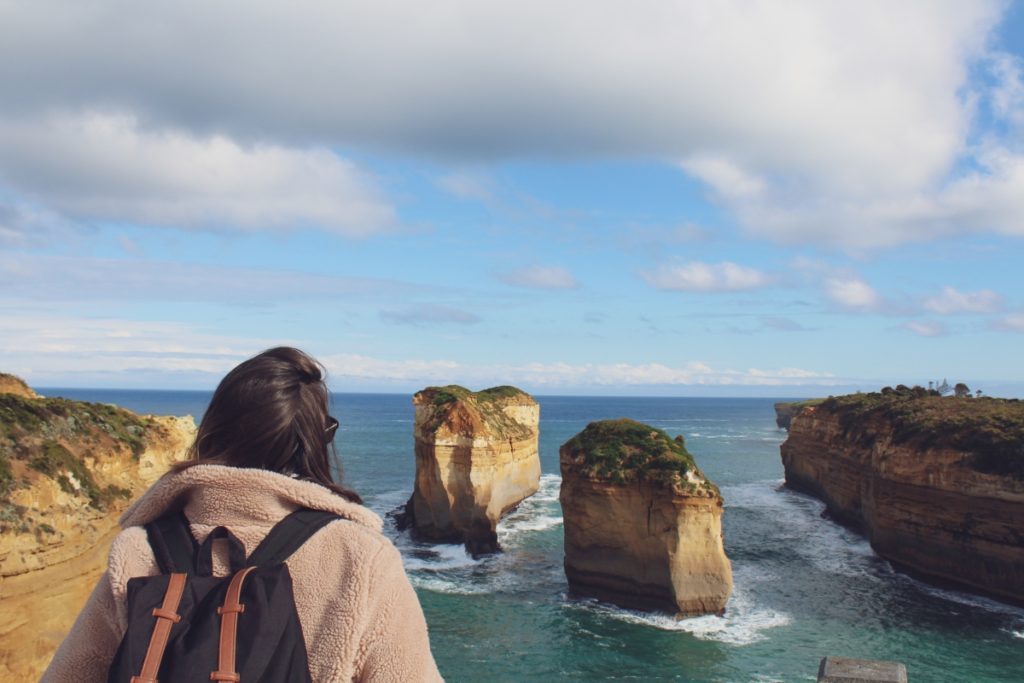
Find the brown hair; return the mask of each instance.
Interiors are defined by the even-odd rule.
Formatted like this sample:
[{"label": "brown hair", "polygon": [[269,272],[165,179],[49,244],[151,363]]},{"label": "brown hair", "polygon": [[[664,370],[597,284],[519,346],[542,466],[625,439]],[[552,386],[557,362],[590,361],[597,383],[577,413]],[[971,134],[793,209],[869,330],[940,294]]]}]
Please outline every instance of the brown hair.
[{"label": "brown hair", "polygon": [[300,350],[289,347],[276,347],[265,351],[235,367],[221,381],[214,393],[189,452],[189,459],[175,466],[174,471],[180,471],[199,464],[212,464],[269,470],[316,482],[351,501],[362,503],[358,494],[335,483],[331,475],[331,463],[338,464],[328,412],[330,396],[324,380],[326,371],[320,363]]}]

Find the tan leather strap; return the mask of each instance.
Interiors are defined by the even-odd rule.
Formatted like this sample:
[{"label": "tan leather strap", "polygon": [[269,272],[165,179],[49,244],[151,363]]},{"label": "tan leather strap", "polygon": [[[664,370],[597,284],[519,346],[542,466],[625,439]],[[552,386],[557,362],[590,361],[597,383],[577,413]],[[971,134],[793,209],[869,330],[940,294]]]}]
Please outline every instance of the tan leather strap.
[{"label": "tan leather strap", "polygon": [[221,619],[218,670],[211,672],[209,680],[218,681],[240,681],[240,675],[235,671],[236,661],[236,645],[238,618],[240,613],[244,612],[245,606],[240,603],[240,596],[244,579],[257,568],[253,566],[242,569],[233,576],[226,593],[224,604],[217,609]]},{"label": "tan leather strap", "polygon": [[170,577],[162,606],[152,610],[152,615],[156,617],[156,621],[140,674],[131,678],[131,683],[157,683],[157,677],[172,626],[180,621],[181,617],[177,612],[186,584],[186,573],[172,573]]}]

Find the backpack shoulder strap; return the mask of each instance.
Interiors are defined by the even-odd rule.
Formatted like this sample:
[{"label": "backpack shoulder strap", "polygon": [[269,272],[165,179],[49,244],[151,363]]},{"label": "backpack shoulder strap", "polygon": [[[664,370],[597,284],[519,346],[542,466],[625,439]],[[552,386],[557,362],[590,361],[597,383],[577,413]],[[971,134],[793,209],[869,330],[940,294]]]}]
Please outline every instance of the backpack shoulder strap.
[{"label": "backpack shoulder strap", "polygon": [[177,573],[194,573],[198,546],[191,533],[187,519],[183,511],[179,510],[167,514],[145,525],[149,542],[162,573],[166,574]]},{"label": "backpack shoulder strap", "polygon": [[322,528],[331,522],[342,518],[337,514],[325,511],[300,508],[287,516],[275,525],[246,561],[246,566],[263,566],[281,564],[298,549],[305,541]]}]

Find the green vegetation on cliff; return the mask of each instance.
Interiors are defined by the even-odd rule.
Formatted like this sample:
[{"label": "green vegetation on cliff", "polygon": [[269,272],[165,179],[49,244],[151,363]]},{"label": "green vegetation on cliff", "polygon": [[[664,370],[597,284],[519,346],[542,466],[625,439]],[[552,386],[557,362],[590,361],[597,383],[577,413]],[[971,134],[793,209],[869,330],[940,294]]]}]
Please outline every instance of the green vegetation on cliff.
[{"label": "green vegetation on cliff", "polygon": [[115,406],[75,401],[59,398],[26,398],[12,394],[0,394],[0,532],[24,526],[23,510],[11,502],[11,493],[17,489],[30,486],[31,471],[54,480],[64,492],[86,498],[90,506],[102,510],[115,499],[130,496],[129,490],[113,486],[100,487],[85,463],[85,458],[97,452],[126,447],[136,459],[145,449],[147,431],[158,428],[152,421]]},{"label": "green vegetation on cliff", "polygon": [[466,388],[459,385],[448,385],[441,387],[427,387],[418,393],[424,396],[429,402],[436,406],[441,406],[459,400],[473,400],[477,402],[484,403],[523,397],[529,399],[529,394],[513,386],[505,385],[494,387],[477,392],[473,392]]},{"label": "green vegetation on cliff", "polygon": [[673,439],[664,431],[630,419],[623,418],[593,422],[562,446],[562,453],[591,478],[615,484],[623,484],[640,480],[693,491],[698,485],[688,481],[687,473],[694,472],[703,480],[702,486],[719,493],[715,486],[700,475],[692,456],[687,450],[681,436]]},{"label": "green vegetation on cliff", "polygon": [[865,446],[871,446],[877,435],[863,426],[874,420],[884,420],[891,425],[893,443],[912,444],[920,449],[949,448],[970,453],[967,465],[980,472],[1024,479],[1024,403],[1016,399],[972,398],[939,395],[919,387],[909,388],[901,385],[895,389],[887,388],[880,392],[833,397],[821,402],[819,409],[835,413],[845,433],[857,439]]},{"label": "green vegetation on cliff", "polygon": [[535,401],[529,394],[513,386],[503,385],[475,392],[458,385],[449,385],[441,387],[427,387],[414,395],[414,403],[418,405],[429,405],[434,407],[435,411],[433,415],[423,426],[424,431],[434,431],[450,418],[451,413],[459,406],[474,412],[493,430],[511,436],[524,436],[530,431],[528,427],[511,418],[504,412],[503,407],[511,405],[534,405]]}]

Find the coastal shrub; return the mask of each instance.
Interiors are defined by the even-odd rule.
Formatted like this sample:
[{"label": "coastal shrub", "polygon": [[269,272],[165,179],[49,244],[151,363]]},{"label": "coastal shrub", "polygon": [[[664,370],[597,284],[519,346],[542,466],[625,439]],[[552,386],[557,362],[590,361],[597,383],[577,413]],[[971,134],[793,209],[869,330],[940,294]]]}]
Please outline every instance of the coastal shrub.
[{"label": "coastal shrub", "polygon": [[27,512],[27,508],[7,501],[0,501],[0,533],[17,530],[24,524],[24,517]]},{"label": "coastal shrub", "polygon": [[131,493],[125,489],[109,486],[104,489],[100,488],[84,462],[59,443],[47,441],[29,460],[29,467],[55,480],[63,491],[70,494],[85,496],[89,501],[90,506],[102,510],[116,497],[125,497]]},{"label": "coastal shrub", "polygon": [[0,449],[6,441],[15,444],[27,437],[41,437],[45,439],[79,437],[87,441],[95,440],[97,434],[105,434],[116,442],[126,445],[137,459],[146,449],[146,432],[156,427],[152,421],[113,405],[74,401],[62,398],[28,399],[10,394],[0,394]]},{"label": "coastal shrub", "polygon": [[6,453],[0,450],[0,496],[6,497],[14,487],[15,483],[10,461]]},{"label": "coastal shrub", "polygon": [[[630,419],[623,418],[593,422],[562,446],[565,454],[591,478],[618,484],[623,484],[638,480],[651,481],[659,484],[694,489],[696,485],[687,481],[687,473],[698,471],[692,456],[686,449],[682,438],[673,439],[664,431]],[[707,487],[714,488],[708,481]]]}]

